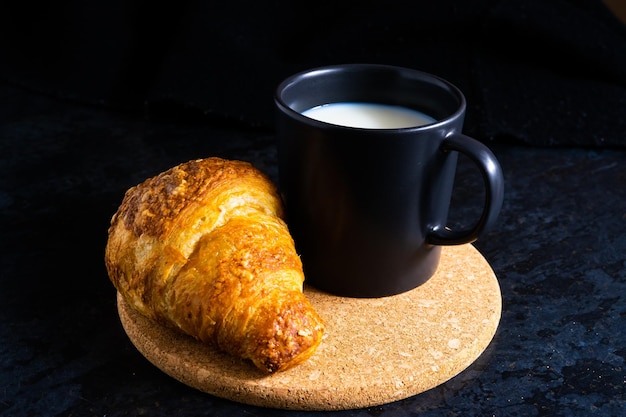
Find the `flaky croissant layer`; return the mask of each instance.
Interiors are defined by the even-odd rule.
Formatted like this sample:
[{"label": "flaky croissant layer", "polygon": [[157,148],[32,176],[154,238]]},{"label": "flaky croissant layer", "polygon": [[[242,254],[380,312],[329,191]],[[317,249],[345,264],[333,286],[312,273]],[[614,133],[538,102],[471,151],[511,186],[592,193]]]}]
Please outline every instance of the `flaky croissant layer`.
[{"label": "flaky croissant layer", "polygon": [[121,205],[112,219],[105,254],[105,261],[110,279],[127,303],[144,315],[164,325],[178,329],[225,352],[250,360],[259,368],[268,372],[284,370],[309,358],[320,344],[325,325],[302,292],[304,278],[301,262],[284,220],[282,204],[275,186],[267,177],[247,162],[208,158],[184,163],[145,181],[127,191]]}]

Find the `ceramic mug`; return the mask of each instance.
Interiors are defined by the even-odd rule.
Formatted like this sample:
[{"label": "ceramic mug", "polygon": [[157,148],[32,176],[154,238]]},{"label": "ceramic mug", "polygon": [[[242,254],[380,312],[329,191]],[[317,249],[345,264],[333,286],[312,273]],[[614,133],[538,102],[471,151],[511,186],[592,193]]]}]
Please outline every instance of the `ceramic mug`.
[{"label": "ceramic mug", "polygon": [[[379,297],[397,294],[415,288],[428,280],[437,269],[442,246],[470,243],[495,222],[503,201],[503,175],[497,159],[484,144],[461,133],[467,103],[460,90],[441,78],[412,69],[375,64],[347,64],[313,69],[290,76],[277,87],[275,98],[277,113],[276,127],[279,165],[279,184],[287,212],[287,222],[302,260],[307,284],[335,295],[355,297]],[[476,164],[484,181],[485,199],[481,214],[466,231],[446,227],[459,151]],[[379,127],[350,125],[350,116],[323,122],[310,115],[311,109],[338,104],[349,106],[371,104],[388,108],[418,111],[431,119],[420,124]]]}]

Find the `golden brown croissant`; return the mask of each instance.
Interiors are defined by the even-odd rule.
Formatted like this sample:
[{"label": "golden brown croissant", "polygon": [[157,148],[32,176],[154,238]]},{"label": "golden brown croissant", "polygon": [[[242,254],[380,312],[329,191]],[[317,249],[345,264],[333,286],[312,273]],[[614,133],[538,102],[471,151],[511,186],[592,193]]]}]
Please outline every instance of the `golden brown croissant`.
[{"label": "golden brown croissant", "polygon": [[223,351],[252,361],[258,368],[270,372],[286,369],[309,358],[319,345],[325,326],[302,292],[304,279],[301,262],[285,223],[281,219],[283,212],[281,201],[274,184],[251,164],[215,158],[187,162],[162,173],[128,190],[119,209],[112,219],[105,255],[105,260],[110,279],[129,305],[155,321],[180,330]]}]

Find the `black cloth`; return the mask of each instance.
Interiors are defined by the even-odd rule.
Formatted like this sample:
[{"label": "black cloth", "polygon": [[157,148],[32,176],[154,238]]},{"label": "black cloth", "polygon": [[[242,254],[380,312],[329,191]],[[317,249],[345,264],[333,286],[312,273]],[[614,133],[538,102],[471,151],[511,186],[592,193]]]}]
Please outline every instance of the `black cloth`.
[{"label": "black cloth", "polygon": [[136,0],[136,1],[5,2],[0,8],[0,76],[8,82],[55,96],[138,113],[154,119],[197,119],[202,121],[235,123],[254,128],[273,128],[273,92],[279,81],[295,72],[320,65],[359,62],[399,65],[423,70],[445,77],[463,90],[469,101],[465,132],[483,141],[512,141],[535,145],[626,146],[626,27],[598,0],[481,0],[465,1],[441,0],[436,2],[366,1],[352,3],[323,0],[312,2],[273,1],[269,2],[249,1],[210,2],[191,0],[163,3]]}]

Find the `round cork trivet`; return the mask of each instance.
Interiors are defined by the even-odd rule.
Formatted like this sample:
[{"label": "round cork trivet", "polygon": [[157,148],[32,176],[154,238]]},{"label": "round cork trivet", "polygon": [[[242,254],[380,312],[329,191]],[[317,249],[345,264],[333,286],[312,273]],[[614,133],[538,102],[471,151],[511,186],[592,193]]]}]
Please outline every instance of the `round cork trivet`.
[{"label": "round cork trivet", "polygon": [[183,383],[212,395],[247,404],[283,409],[302,410],[339,410],[375,406],[413,396],[445,382],[465,369],[480,356],[494,336],[500,319],[502,302],[497,278],[487,262],[472,245],[444,247],[439,267],[432,279],[415,289],[395,296],[372,299],[336,297],[308,287],[305,292],[314,307],[327,323],[327,330],[321,345],[309,360],[289,370],[270,375],[263,374],[249,362],[220,353],[190,337],[161,326],[142,316],[129,307],[118,294],[118,309],[122,324],[131,341],[148,360],[167,374]]}]

